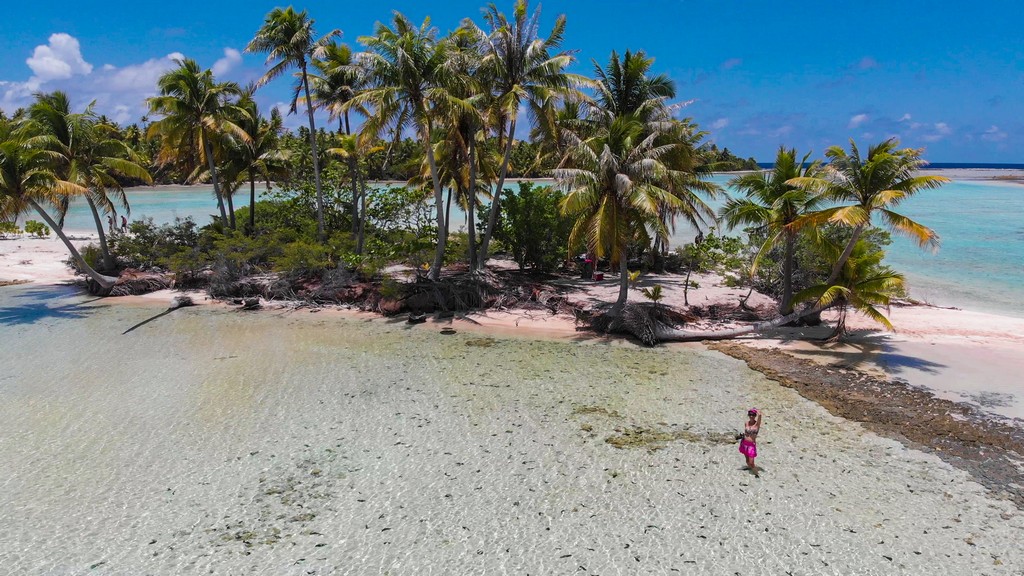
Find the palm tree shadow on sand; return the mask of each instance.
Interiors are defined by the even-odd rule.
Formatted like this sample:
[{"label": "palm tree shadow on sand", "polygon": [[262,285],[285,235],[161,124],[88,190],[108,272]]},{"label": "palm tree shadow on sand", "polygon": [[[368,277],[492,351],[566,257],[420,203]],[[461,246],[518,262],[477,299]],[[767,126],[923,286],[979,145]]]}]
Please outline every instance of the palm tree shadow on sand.
[{"label": "palm tree shadow on sand", "polygon": [[877,366],[892,375],[897,375],[908,370],[915,370],[932,374],[938,373],[948,365],[904,354],[886,338],[885,334],[875,331],[853,331],[840,343],[832,343],[824,341],[824,335],[832,329],[826,326],[808,328],[784,328],[765,334],[771,338],[778,338],[782,343],[805,342],[804,346],[791,352],[799,356],[819,358],[827,360],[829,364],[839,368],[857,369],[869,366]]},{"label": "palm tree shadow on sand", "polygon": [[28,325],[43,321],[57,319],[72,319],[85,317],[106,305],[98,305],[86,306],[97,299],[79,300],[67,302],[67,298],[76,294],[63,287],[38,287],[20,291],[10,296],[18,304],[10,306],[0,306],[0,325],[7,326]]}]

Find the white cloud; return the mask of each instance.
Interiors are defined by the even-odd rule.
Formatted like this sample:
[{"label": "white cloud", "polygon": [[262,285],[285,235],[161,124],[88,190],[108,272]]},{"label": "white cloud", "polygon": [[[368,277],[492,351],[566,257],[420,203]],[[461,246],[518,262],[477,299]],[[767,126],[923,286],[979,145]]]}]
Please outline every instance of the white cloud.
[{"label": "white cloud", "polygon": [[932,125],[933,131],[922,136],[922,140],[929,142],[936,142],[953,133],[953,129],[945,122],[939,122]]},{"label": "white cloud", "polygon": [[848,128],[856,128],[862,124],[870,118],[867,114],[857,114],[850,118],[848,125]]},{"label": "white cloud", "polygon": [[214,76],[220,76],[228,72],[236,65],[242,61],[241,53],[237,49],[229,48],[224,48],[224,56],[216,61],[211,68]]},{"label": "white cloud", "polygon": [[1006,132],[1002,131],[998,126],[993,125],[983,132],[980,139],[993,142],[1005,140],[1008,136]]},{"label": "white cloud", "polygon": [[76,74],[87,75],[92,71],[93,66],[84,60],[81,54],[79,40],[65,33],[55,33],[50,36],[47,45],[40,45],[35,48],[32,56],[26,60],[26,63],[40,82],[45,82],[51,80],[67,79]]},{"label": "white cloud", "polygon": [[716,130],[720,130],[728,126],[730,122],[728,118],[720,118],[711,123],[711,128]]},{"label": "white cloud", "polygon": [[905,122],[909,121],[913,118],[912,117],[909,113],[905,113],[899,120],[901,122]]},{"label": "white cloud", "polygon": [[162,74],[176,66],[176,61],[185,58],[181,53],[175,52],[161,58],[154,58],[139,64],[130,65],[119,68],[104,69],[105,74],[99,75],[96,79],[97,86],[102,89],[120,92],[140,91],[152,94],[156,92],[156,82]]}]

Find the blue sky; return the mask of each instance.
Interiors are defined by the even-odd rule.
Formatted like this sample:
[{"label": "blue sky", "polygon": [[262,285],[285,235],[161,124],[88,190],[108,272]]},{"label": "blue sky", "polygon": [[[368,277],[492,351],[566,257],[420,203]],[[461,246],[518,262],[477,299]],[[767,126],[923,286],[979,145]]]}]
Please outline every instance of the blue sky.
[{"label": "blue sky", "polygon": [[[904,145],[926,148],[926,158],[934,162],[1024,162],[1024,46],[1019,29],[1024,6],[1014,1],[974,2],[969,7],[950,1],[863,1],[844,3],[816,2],[551,0],[542,3],[545,32],[559,13],[569,18],[565,46],[577,52],[576,72],[590,74],[592,58],[604,63],[612,50],[641,49],[656,58],[655,68],[676,80],[680,100],[694,100],[681,114],[693,117],[717,143],[743,155],[770,162],[779,144],[819,153],[830,144],[845,144],[851,137],[864,144],[897,135]],[[137,120],[145,110],[144,99],[154,93],[155,79],[181,54],[214,68],[218,78],[246,83],[263,73],[263,56],[240,53],[274,4],[238,1],[112,2],[54,0],[38,11],[31,2],[8,8],[0,26],[0,107],[9,112],[28,101],[32,92],[65,89],[81,105],[95,98],[98,110],[126,124]],[[429,14],[442,33],[454,28],[464,16],[480,20],[482,2],[397,0],[392,2],[310,2],[295,7],[307,9],[321,32],[340,27],[344,41],[353,45],[396,8],[418,21]],[[283,77],[261,91],[259,99],[266,109],[287,100],[289,79]],[[292,115],[287,124],[296,127],[303,119]],[[512,4],[507,0],[498,7],[510,13]]]}]

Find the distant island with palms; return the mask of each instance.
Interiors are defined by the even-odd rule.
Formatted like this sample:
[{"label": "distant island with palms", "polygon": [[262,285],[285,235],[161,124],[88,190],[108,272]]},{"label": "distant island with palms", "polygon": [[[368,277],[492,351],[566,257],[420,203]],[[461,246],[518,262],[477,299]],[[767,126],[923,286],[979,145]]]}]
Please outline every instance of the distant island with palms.
[{"label": "distant island with palms", "polygon": [[[0,324],[10,324],[13,389],[4,437],[42,438],[49,385],[28,381],[43,369],[32,357],[48,336],[73,349],[86,341],[125,342],[67,357],[106,376],[71,377],[55,441],[76,459],[106,459],[65,432],[123,422],[106,486],[123,485],[132,509],[151,501],[161,525],[138,519],[129,533],[110,535],[118,544],[89,566],[77,544],[50,556],[29,543],[40,531],[81,529],[80,518],[51,507],[37,519],[19,504],[8,549],[32,549],[13,563],[31,574],[57,570],[166,571],[296,565],[357,572],[502,571],[546,573],[632,571],[747,569],[699,542],[691,555],[676,536],[729,544],[731,558],[751,543],[774,551],[757,559],[771,570],[820,570],[821,561],[843,572],[953,568],[970,572],[1024,562],[1010,535],[1023,528],[1024,394],[1009,382],[1024,339],[1024,320],[998,310],[948,310],[923,301],[961,280],[922,278],[913,263],[951,240],[960,252],[957,272],[1011,285],[1016,277],[990,273],[1015,257],[1015,244],[994,256],[963,215],[985,207],[928,199],[963,190],[977,170],[991,171],[973,192],[1000,204],[988,232],[1010,238],[1024,165],[929,164],[924,150],[905,147],[895,138],[834,143],[819,153],[783,145],[769,164],[739,157],[689,116],[674,82],[645,50],[613,51],[586,75],[573,72],[578,52],[564,44],[567,16],[542,29],[540,8],[517,0],[508,14],[492,4],[447,34],[398,12],[351,45],[292,6],[269,11],[245,50],[266,57],[263,77],[245,87],[184,56],[159,77],[143,123],[120,126],[62,91],[44,93],[0,122]],[[764,479],[741,472],[732,439],[750,403],[764,408]],[[180,213],[173,201],[185,188],[162,191],[166,221],[134,217],[133,202],[156,184],[201,186],[205,207]],[[258,91],[282,79],[293,83],[290,111],[306,125],[288,131],[280,109],[260,110]],[[113,517],[117,496],[80,487],[70,490]],[[36,464],[27,453],[0,449],[0,468],[20,470]],[[11,493],[27,503],[42,496],[20,474]],[[962,512],[968,523],[956,532],[923,533]],[[147,558],[115,549],[144,542],[155,547]],[[174,479],[158,486],[135,461]],[[968,384],[963,376],[982,363],[990,374]],[[165,463],[152,463],[153,453],[181,450]],[[96,299],[56,287],[76,282]],[[749,515],[772,526],[748,533]],[[148,419],[161,424],[136,444]],[[930,514],[921,527],[907,520],[923,510]]]}]

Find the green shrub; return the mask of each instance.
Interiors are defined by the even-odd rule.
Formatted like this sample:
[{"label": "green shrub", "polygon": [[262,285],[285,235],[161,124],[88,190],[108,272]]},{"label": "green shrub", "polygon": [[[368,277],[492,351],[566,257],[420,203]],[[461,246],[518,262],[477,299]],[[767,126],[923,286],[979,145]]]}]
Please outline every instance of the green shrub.
[{"label": "green shrub", "polygon": [[21,229],[16,223],[12,222],[0,222],[0,236],[17,235],[21,233]]},{"label": "green shrub", "polygon": [[273,258],[272,262],[275,270],[296,275],[303,275],[322,271],[333,267],[334,263],[331,252],[328,247],[304,239],[284,245],[280,256]]},{"label": "green shrub", "polygon": [[[501,204],[501,218],[494,232],[494,238],[500,241],[508,250],[521,269],[530,267],[542,270],[552,270],[566,259],[567,244],[572,227],[572,220],[561,215],[560,204],[564,195],[549,186],[537,186],[530,182],[519,182],[519,190],[516,194],[507,193]],[[484,217],[481,213],[481,221],[485,222]]]},{"label": "green shrub", "polygon": [[51,232],[50,228],[46,224],[33,220],[29,220],[25,222],[24,229],[26,233],[40,238],[49,236]]}]

